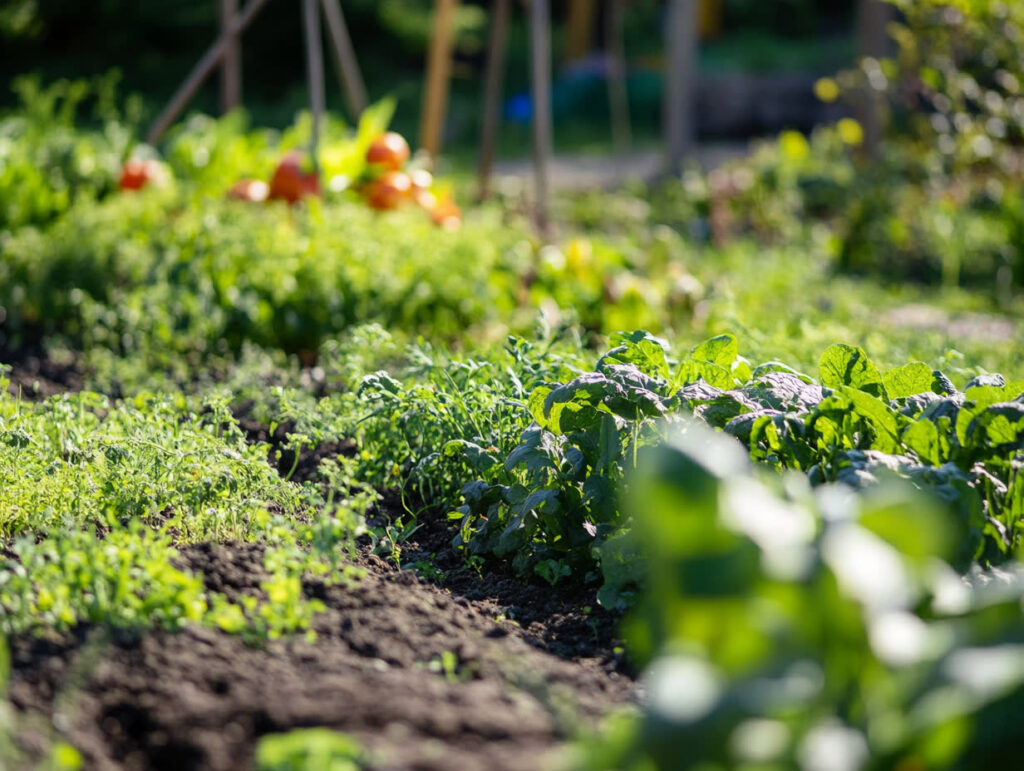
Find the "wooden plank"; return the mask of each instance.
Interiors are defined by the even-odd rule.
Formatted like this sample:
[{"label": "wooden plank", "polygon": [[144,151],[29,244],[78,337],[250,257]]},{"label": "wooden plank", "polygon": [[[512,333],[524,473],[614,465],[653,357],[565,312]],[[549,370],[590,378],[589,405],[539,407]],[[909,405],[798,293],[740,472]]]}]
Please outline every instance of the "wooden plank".
[{"label": "wooden plank", "polygon": [[331,44],[335,63],[344,92],[348,108],[353,119],[356,121],[368,104],[366,89],[343,14],[339,0],[322,0],[322,5]]},{"label": "wooden plank", "polygon": [[693,152],[695,140],[694,104],[697,43],[697,0],[668,0],[666,35],[667,64],[663,130],[667,156],[667,173],[676,175],[681,170],[683,159]]},{"label": "wooden plank", "polygon": [[492,0],[491,11],[491,24],[485,78],[485,86],[481,132],[481,147],[478,167],[479,199],[484,200],[490,195],[490,179],[492,171],[498,130],[500,123],[501,107],[509,9],[509,0]]},{"label": "wooden plank", "polygon": [[220,62],[232,38],[237,38],[252,21],[268,0],[248,0],[242,11],[235,17],[226,35],[222,33],[195,65],[185,80],[151,126],[147,135],[147,142],[154,143],[163,135],[191,99],[206,78]]},{"label": "wooden plank", "polygon": [[454,38],[454,22],[459,0],[436,0],[435,6],[433,30],[428,56],[423,111],[420,130],[420,145],[434,159],[440,152],[444,119],[446,113]]},{"label": "wooden plank", "polygon": [[585,58],[592,48],[593,24],[595,12],[595,0],[569,0],[568,8],[565,59],[570,62]]},{"label": "wooden plank", "polygon": [[314,173],[319,174],[318,151],[320,130],[325,110],[325,87],[322,54],[322,42],[320,22],[320,12],[318,0],[303,0],[302,11],[304,33],[312,115],[312,127],[310,143],[310,152]]},{"label": "wooden plank", "polygon": [[605,19],[606,23],[605,33],[607,53],[609,104],[612,127],[613,146],[617,155],[622,156],[628,152],[632,139],[629,109],[624,35],[624,0],[609,0]]},{"label": "wooden plank", "polygon": [[551,104],[551,52],[550,7],[549,0],[532,0],[529,8],[530,20],[530,39],[534,174],[535,178],[535,213],[538,230],[543,234],[549,229],[549,171],[553,150],[553,134]]},{"label": "wooden plank", "polygon": [[228,38],[221,65],[220,98],[222,112],[226,112],[241,106],[242,78],[241,41],[239,36],[231,34],[231,27],[238,10],[238,0],[219,0],[220,33]]}]

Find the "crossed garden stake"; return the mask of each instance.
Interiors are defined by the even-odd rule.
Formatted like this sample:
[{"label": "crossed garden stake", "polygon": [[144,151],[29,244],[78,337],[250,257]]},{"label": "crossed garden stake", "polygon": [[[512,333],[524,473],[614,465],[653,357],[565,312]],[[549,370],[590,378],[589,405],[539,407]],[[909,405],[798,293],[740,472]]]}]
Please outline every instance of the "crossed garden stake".
[{"label": "crossed garden stake", "polygon": [[[313,121],[311,156],[315,167],[320,124],[325,108],[325,92],[321,42],[321,10],[326,21],[331,46],[348,109],[353,118],[358,118],[367,105],[366,91],[341,8],[339,0],[302,0],[303,25]],[[237,10],[239,0],[218,0],[220,9],[221,34],[200,59],[149,129],[146,140],[152,145],[163,135],[214,69],[221,67],[221,106],[226,111],[241,104],[241,36],[269,0],[248,0],[241,11]]]}]

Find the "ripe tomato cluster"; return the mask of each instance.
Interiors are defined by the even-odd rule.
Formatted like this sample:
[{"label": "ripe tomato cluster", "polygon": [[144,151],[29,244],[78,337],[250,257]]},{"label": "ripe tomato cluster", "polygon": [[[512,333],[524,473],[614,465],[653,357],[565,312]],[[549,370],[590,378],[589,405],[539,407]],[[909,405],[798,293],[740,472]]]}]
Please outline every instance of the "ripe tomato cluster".
[{"label": "ripe tomato cluster", "polygon": [[[407,168],[411,155],[409,145],[401,135],[395,132],[385,132],[375,138],[366,150],[364,174],[354,188],[370,208],[379,211],[393,210],[406,205],[416,205],[426,212],[435,224],[449,231],[461,226],[462,212],[448,192],[437,193],[433,175],[423,168]],[[226,191],[226,198],[258,203],[270,200],[282,200],[294,205],[306,197],[322,195],[320,181],[307,156],[298,150],[289,152],[279,161],[269,182],[250,178],[241,179]],[[158,161],[133,158],[125,162],[122,168],[119,185],[122,190],[139,190],[148,185],[163,186],[170,178],[165,166]]]},{"label": "ripe tomato cluster", "polygon": [[407,204],[415,204],[428,213],[434,223],[446,229],[457,229],[461,223],[461,210],[448,194],[438,196],[433,192],[434,180],[430,172],[423,169],[404,170],[410,156],[409,145],[401,135],[395,132],[386,132],[375,138],[367,150],[366,157],[369,180],[362,185],[360,190],[368,206],[379,211],[395,209]]}]

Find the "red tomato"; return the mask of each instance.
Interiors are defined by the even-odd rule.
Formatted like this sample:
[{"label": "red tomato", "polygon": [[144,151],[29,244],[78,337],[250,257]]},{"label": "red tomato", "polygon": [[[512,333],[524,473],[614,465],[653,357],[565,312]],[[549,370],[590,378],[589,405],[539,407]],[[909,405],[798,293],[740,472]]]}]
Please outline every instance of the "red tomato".
[{"label": "red tomato", "polygon": [[409,174],[412,186],[412,196],[414,201],[422,208],[429,211],[436,205],[436,199],[431,190],[433,183],[433,177],[431,173],[423,169],[418,169],[413,171]]},{"label": "red tomato", "polygon": [[269,199],[284,199],[290,203],[295,203],[307,195],[319,195],[320,191],[318,176],[313,172],[305,169],[305,160],[303,154],[297,151],[292,151],[283,158],[276,168],[269,187]]},{"label": "red tomato", "polygon": [[395,132],[386,132],[373,140],[367,151],[366,160],[369,164],[378,165],[388,170],[399,171],[409,159],[410,155],[409,145],[401,135]]},{"label": "red tomato", "polygon": [[267,200],[269,196],[269,187],[265,182],[253,179],[242,179],[230,188],[226,194],[228,198],[253,202],[262,202]]},{"label": "red tomato", "polygon": [[395,209],[407,200],[412,190],[412,184],[408,175],[399,171],[388,171],[380,177],[370,182],[366,187],[364,193],[367,204],[373,209],[382,210]]},{"label": "red tomato", "polygon": [[123,190],[139,190],[150,182],[163,182],[164,171],[158,162],[154,160],[144,160],[133,158],[128,160],[123,164],[118,187]]}]

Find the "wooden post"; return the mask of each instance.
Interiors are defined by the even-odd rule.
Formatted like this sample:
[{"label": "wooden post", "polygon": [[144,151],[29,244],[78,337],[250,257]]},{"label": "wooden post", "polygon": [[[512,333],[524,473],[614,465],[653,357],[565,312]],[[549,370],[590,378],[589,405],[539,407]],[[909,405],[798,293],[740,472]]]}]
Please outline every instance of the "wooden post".
[{"label": "wooden post", "polygon": [[553,150],[553,135],[551,105],[551,48],[549,0],[532,0],[529,7],[530,21],[530,39],[534,166],[536,223],[540,233],[547,233],[549,222],[549,168]]},{"label": "wooden post", "polygon": [[[880,0],[859,0],[858,5],[857,30],[857,51],[858,61],[868,57],[877,59],[886,56],[890,49],[890,40],[886,29],[888,24],[894,17],[894,7]],[[881,112],[880,95],[868,84],[857,100],[856,116],[864,131],[864,152],[869,159],[877,158],[883,130]]]},{"label": "wooden post", "polygon": [[446,111],[454,40],[454,20],[459,0],[436,0],[434,16],[433,32],[428,57],[423,112],[420,130],[420,146],[428,152],[432,158],[436,157],[441,147],[443,124]]},{"label": "wooden post", "polygon": [[595,0],[569,0],[568,10],[565,60],[571,62],[584,58],[589,52],[591,48]]},{"label": "wooden post", "polygon": [[312,127],[310,145],[310,153],[314,173],[319,175],[318,151],[320,129],[325,107],[325,94],[319,5],[317,0],[303,0],[302,10],[307,59],[307,70],[309,81],[312,116]]},{"label": "wooden post", "polygon": [[209,74],[220,62],[232,38],[238,37],[268,0],[248,0],[241,13],[234,17],[227,34],[222,34],[203,55],[152,125],[147,134],[147,141],[151,144],[157,141],[181,112]]},{"label": "wooden post", "polygon": [[631,143],[631,128],[629,111],[627,77],[623,26],[624,18],[623,0],[609,0],[606,18],[606,40],[608,75],[608,86],[610,113],[612,126],[613,146],[617,155],[622,156],[627,152]]},{"label": "wooden post", "polygon": [[484,201],[490,194],[490,180],[500,119],[509,8],[509,0],[492,0],[491,27],[485,77],[485,87],[481,133],[481,147],[478,167],[479,199]]},{"label": "wooden post", "polygon": [[238,6],[238,0],[219,0],[220,20],[220,27],[221,35],[228,38],[221,65],[220,98],[222,112],[227,112],[241,105],[242,74],[241,43],[240,37],[236,34],[231,34],[232,21],[237,14]]},{"label": "wooden post", "polygon": [[667,153],[667,170],[669,174],[677,174],[681,169],[683,159],[693,151],[695,136],[694,105],[697,43],[696,28],[696,0],[668,0],[666,35],[667,63],[664,126],[664,134]]},{"label": "wooden post", "polygon": [[367,94],[351,40],[342,12],[339,0],[322,0],[322,6],[332,47],[334,59],[343,88],[347,105],[353,119],[357,120],[367,105]]}]

